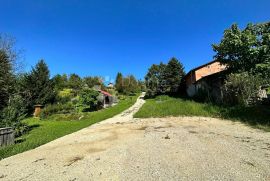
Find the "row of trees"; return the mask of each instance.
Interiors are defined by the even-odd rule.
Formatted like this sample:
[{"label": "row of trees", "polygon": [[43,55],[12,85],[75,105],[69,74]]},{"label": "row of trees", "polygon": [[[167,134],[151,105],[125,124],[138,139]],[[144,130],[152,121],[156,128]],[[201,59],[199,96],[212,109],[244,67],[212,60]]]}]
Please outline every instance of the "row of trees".
[{"label": "row of trees", "polygon": [[[42,59],[29,73],[21,74],[17,74],[14,70],[14,65],[9,57],[7,52],[0,50],[0,81],[1,85],[0,94],[1,99],[0,116],[0,127],[5,126],[11,126],[18,129],[25,127],[20,121],[33,111],[33,106],[37,104],[49,104],[54,102],[56,97],[56,93],[55,93],[52,80],[51,81],[48,67]],[[17,134],[21,134],[25,130],[17,130]]]},{"label": "row of trees", "polygon": [[86,86],[90,88],[92,88],[95,86],[100,86],[102,90],[103,89],[107,89],[106,88],[101,77],[95,76],[93,77],[89,76],[82,78],[78,75],[73,73],[68,76],[67,74],[60,75],[60,74],[55,75],[52,79],[55,85],[56,90],[71,89],[79,91],[81,89]]},{"label": "row of trees", "polygon": [[155,64],[150,67],[146,76],[145,77],[145,83],[147,87],[147,97],[151,97],[162,94],[167,94],[174,95],[180,92],[181,92],[181,85],[182,79],[185,75],[184,67],[183,64],[173,57],[169,60],[168,64],[161,63],[158,65]]},{"label": "row of trees", "polygon": [[118,93],[128,95],[137,93],[145,90],[145,87],[144,82],[138,80],[132,75],[130,75],[126,77],[124,77],[122,73],[119,72],[116,77],[116,80],[115,87]]}]

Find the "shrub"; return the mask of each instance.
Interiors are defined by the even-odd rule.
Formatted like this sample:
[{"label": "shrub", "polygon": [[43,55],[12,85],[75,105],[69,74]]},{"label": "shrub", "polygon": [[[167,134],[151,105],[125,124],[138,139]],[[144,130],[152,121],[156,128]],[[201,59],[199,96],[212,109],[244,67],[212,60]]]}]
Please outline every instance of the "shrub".
[{"label": "shrub", "polygon": [[0,125],[0,127],[12,127],[15,131],[15,136],[19,136],[23,134],[28,131],[28,126],[22,123],[22,121],[26,116],[26,110],[24,102],[21,96],[19,95],[15,95],[10,98],[8,106],[4,108],[1,114]]},{"label": "shrub", "polygon": [[128,97],[127,96],[123,95],[118,95],[117,99],[118,98],[120,100],[124,100]]},{"label": "shrub", "polygon": [[44,108],[41,112],[40,118],[43,119],[47,118],[47,117],[52,115],[55,114],[65,114],[75,112],[75,108],[73,104],[72,103],[69,103],[65,104],[59,104],[49,105]]},{"label": "shrub", "polygon": [[56,101],[61,104],[65,104],[71,101],[73,97],[74,99],[75,95],[75,92],[71,89],[64,89],[60,91],[59,91],[56,98]]},{"label": "shrub", "polygon": [[224,97],[223,100],[225,104],[234,105],[238,104],[241,105],[247,105],[248,103],[248,99],[252,97],[256,97],[259,89],[262,84],[262,81],[260,77],[248,74],[247,72],[242,72],[244,73],[240,73],[232,74],[228,75],[227,79],[225,82],[223,89],[223,93]]},{"label": "shrub", "polygon": [[100,99],[99,101],[100,93],[97,91],[92,89],[86,88],[87,89],[83,89],[80,93],[79,100],[80,107],[81,106],[83,107],[83,111],[91,111],[99,109],[101,104]]}]

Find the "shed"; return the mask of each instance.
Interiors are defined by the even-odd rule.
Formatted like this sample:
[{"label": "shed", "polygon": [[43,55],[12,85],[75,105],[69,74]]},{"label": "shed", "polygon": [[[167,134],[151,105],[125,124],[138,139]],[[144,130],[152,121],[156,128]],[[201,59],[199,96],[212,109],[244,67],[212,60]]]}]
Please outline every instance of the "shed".
[{"label": "shed", "polygon": [[103,106],[104,108],[112,106],[113,102],[113,96],[109,93],[105,91],[101,90],[99,91],[103,96]]}]

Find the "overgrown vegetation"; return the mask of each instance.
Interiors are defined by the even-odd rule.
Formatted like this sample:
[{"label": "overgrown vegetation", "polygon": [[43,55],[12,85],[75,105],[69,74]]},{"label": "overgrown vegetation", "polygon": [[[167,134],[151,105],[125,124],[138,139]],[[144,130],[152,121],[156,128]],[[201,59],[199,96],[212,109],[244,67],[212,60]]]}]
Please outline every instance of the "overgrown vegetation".
[{"label": "overgrown vegetation", "polygon": [[135,114],[135,117],[140,118],[160,117],[179,116],[195,116],[212,117],[235,120],[243,122],[258,128],[262,128],[265,130],[270,131],[270,111],[267,107],[259,106],[250,107],[240,106],[230,106],[230,107],[214,105],[210,103],[199,103],[189,99],[175,98],[163,95],[164,96],[158,96],[153,99],[148,99],[147,101],[139,111],[139,112]]},{"label": "overgrown vegetation", "polygon": [[47,105],[42,111],[40,115],[41,120],[42,119],[45,119],[54,114],[63,114],[76,113],[76,110],[73,104],[69,102],[70,103],[62,104],[57,104]]},{"label": "overgrown vegetation", "polygon": [[256,97],[261,86],[263,81],[261,77],[253,75],[248,74],[247,72],[242,72],[244,73],[236,73],[228,75],[223,88],[224,96],[223,101],[224,99],[224,104],[229,105],[235,105],[233,104],[239,105],[248,106],[249,102],[248,102],[251,97]]},{"label": "overgrown vegetation", "polygon": [[227,77],[226,77],[224,93],[226,95],[224,98],[224,103],[227,103],[236,105],[240,104],[247,105],[247,101],[252,97],[256,97],[261,87],[270,84],[270,23],[264,23],[260,24],[248,24],[242,31],[237,24],[233,24],[230,28],[224,31],[224,35],[220,43],[213,45],[213,49],[216,53],[215,58],[227,66]]},{"label": "overgrown vegetation", "polygon": [[49,117],[55,114],[73,114],[78,115],[83,113],[81,112],[89,112],[96,111],[103,108],[105,97],[102,93],[102,91],[108,91],[112,93],[112,95],[107,94],[110,105],[115,102],[118,100],[111,97],[113,96],[120,96],[117,94],[134,95],[140,91],[140,85],[134,76],[131,75],[123,79],[121,83],[121,89],[118,93],[113,87],[107,89],[102,78],[97,76],[92,77],[88,76],[83,78],[76,74],[64,75],[58,74],[51,78],[49,68],[44,60],[40,60],[31,70],[30,72],[22,73],[17,73],[18,51],[17,53],[14,42],[11,38],[6,38],[0,35],[0,127],[12,127],[16,132],[16,136],[19,136],[25,133],[30,129],[21,121],[25,118],[33,115],[35,105],[40,105],[44,107],[41,113],[41,118],[45,121]]},{"label": "overgrown vegetation", "polygon": [[16,139],[16,144],[14,145],[3,148],[0,148],[0,159],[1,159],[26,151],[32,149],[56,139],[63,136],[79,130],[106,119],[118,114],[125,110],[134,104],[138,96],[133,96],[131,97],[125,97],[125,99],[121,101],[115,106],[105,109],[98,111],[87,113],[63,114],[54,114],[43,120],[41,120],[34,118],[30,118],[23,121],[23,123],[28,125],[31,131],[29,133],[22,136]]},{"label": "overgrown vegetation", "polygon": [[87,89],[83,89],[80,93],[79,100],[80,105],[82,106],[84,111],[87,110],[91,111],[98,110],[101,106],[102,108],[102,100],[98,98],[100,94],[98,91],[92,89],[86,88]]}]

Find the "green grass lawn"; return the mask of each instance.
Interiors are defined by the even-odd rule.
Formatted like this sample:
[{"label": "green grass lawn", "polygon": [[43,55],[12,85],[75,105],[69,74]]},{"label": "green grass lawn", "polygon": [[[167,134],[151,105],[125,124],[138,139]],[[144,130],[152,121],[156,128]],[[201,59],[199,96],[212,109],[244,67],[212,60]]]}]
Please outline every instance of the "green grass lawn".
[{"label": "green grass lawn", "polygon": [[213,117],[241,121],[258,128],[261,128],[267,131],[270,131],[270,107],[263,106],[251,107],[242,107],[238,106],[234,107],[222,107],[206,103],[200,103],[189,100],[185,100],[180,98],[174,98],[167,96],[159,96],[154,99],[148,99],[144,105],[135,115],[135,117],[140,118],[160,117],[177,116],[196,116]]},{"label": "green grass lawn", "polygon": [[[41,120],[33,118],[27,119],[23,121],[28,124],[32,130],[27,134],[20,137],[16,140],[17,144],[0,149],[0,159],[1,159],[35,148],[58,138],[76,131],[89,126],[93,124],[114,116],[120,113],[130,107],[135,103],[138,96],[132,96],[120,101],[120,103],[113,107],[95,112],[88,113],[84,113],[79,115],[54,115],[45,120]],[[84,116],[80,121],[79,118],[83,115]]]}]

